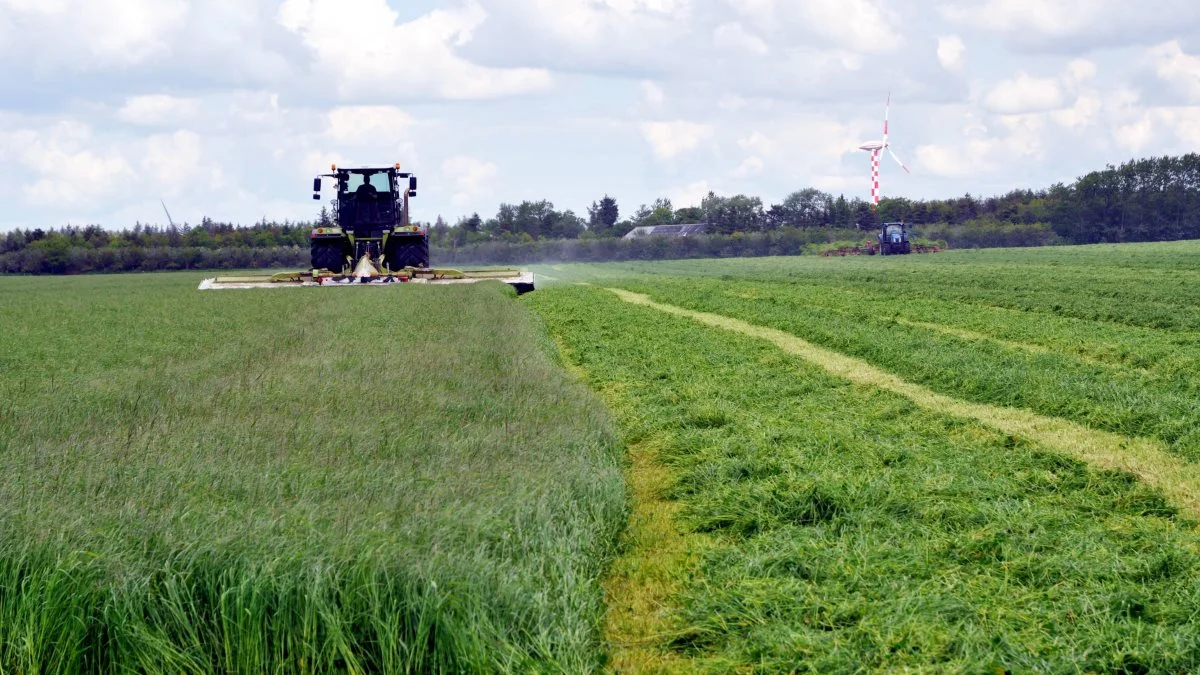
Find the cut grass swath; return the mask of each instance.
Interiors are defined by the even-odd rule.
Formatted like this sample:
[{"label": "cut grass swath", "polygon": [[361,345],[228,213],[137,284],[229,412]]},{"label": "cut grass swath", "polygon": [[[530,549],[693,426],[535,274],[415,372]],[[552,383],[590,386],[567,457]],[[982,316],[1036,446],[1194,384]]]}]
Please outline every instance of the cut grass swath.
[{"label": "cut grass swath", "polygon": [[784,331],[834,351],[845,353],[949,396],[978,403],[1024,408],[1044,416],[1061,417],[1093,428],[1130,436],[1150,436],[1166,442],[1173,452],[1188,460],[1200,456],[1200,397],[1190,377],[1181,378],[1156,376],[1130,369],[1095,364],[1062,354],[1040,353],[895,322],[890,315],[879,317],[853,311],[829,308],[811,302],[803,289],[793,289],[784,284],[675,278],[624,282],[622,288],[650,294],[656,300]]},{"label": "cut grass swath", "polygon": [[687,659],[695,669],[830,672],[866,670],[1011,671],[1185,671],[1200,666],[1194,608],[1200,599],[1194,580],[1200,547],[1195,530],[1161,494],[1126,472],[1096,469],[1037,442],[919,407],[903,396],[838,379],[769,343],[624,302],[599,288],[550,288],[529,299],[597,389],[618,391],[629,403],[616,409],[627,442],[659,438],[661,459],[676,477],[669,494],[679,501],[678,526],[707,536],[695,570],[679,570],[673,631],[658,637],[657,648]]},{"label": "cut grass swath", "polygon": [[883,389],[901,395],[929,410],[970,418],[1008,434],[1028,439],[1103,469],[1117,469],[1136,475],[1163,492],[1192,519],[1200,519],[1200,465],[1182,461],[1169,453],[1162,444],[1146,439],[1125,437],[1084,427],[1065,420],[1041,416],[1023,410],[976,404],[951,398],[906,381],[860,360],[818,347],[785,332],[710,313],[700,312],[654,302],[647,296],[617,289],[608,289],[625,301],[694,320],[701,323],[765,340],[822,368],[832,375],[859,384]]}]

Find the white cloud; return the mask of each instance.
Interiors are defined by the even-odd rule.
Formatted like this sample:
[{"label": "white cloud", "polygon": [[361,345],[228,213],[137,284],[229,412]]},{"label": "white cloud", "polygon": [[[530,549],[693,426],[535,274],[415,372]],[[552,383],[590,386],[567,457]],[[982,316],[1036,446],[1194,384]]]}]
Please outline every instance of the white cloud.
[{"label": "white cloud", "polygon": [[480,195],[489,193],[499,172],[498,166],[492,162],[469,156],[457,156],[446,159],[441,166],[441,172],[444,180],[452,186],[452,199],[455,205],[462,207]]},{"label": "white cloud", "polygon": [[1180,154],[1194,151],[1195,146],[1200,143],[1200,105],[1189,107],[1158,107],[1146,108],[1126,123],[1116,126],[1112,135],[1120,147],[1132,153],[1144,153],[1148,147],[1153,146],[1164,149],[1164,154]]},{"label": "white cloud", "polygon": [[692,46],[710,43],[709,31],[695,23],[696,2],[692,0],[477,0],[488,16],[474,33],[473,40],[461,51],[469,56],[498,65],[536,67],[577,72],[622,72],[657,77],[669,70],[690,65]]},{"label": "white cloud", "polygon": [[864,53],[891,51],[903,44],[902,31],[898,29],[897,21],[886,11],[887,3],[876,0],[732,0],[733,8],[757,29],[769,35],[796,37],[797,33],[818,38],[829,45]]},{"label": "white cloud", "polygon": [[1063,80],[1070,86],[1079,86],[1089,82],[1096,77],[1098,70],[1095,63],[1086,59],[1078,58],[1070,61],[1067,65]]},{"label": "white cloud", "polygon": [[1145,113],[1135,121],[1116,127],[1113,131],[1113,137],[1120,146],[1134,153],[1140,152],[1153,138],[1155,132],[1152,114]]},{"label": "white cloud", "polygon": [[680,155],[697,149],[701,143],[712,136],[713,129],[711,125],[681,120],[666,122],[645,122],[640,125],[642,136],[651,146],[656,157],[663,160],[670,160]]},{"label": "white cloud", "polygon": [[1002,36],[1014,47],[1036,51],[1078,53],[1101,46],[1114,47],[1158,41],[1159,36],[1196,27],[1200,21],[1200,7],[1190,0],[1144,0],[1135,3],[1119,0],[959,0],[942,6],[940,11],[950,22],[969,26]]},{"label": "white cloud", "polygon": [[163,196],[177,195],[185,188],[217,189],[223,184],[223,175],[219,167],[205,164],[201,137],[194,132],[183,130],[168,134],[158,134],[147,139],[145,153],[139,164],[141,183],[142,187],[152,182],[161,187]]},{"label": "white cloud", "polygon": [[865,52],[887,51],[897,48],[903,43],[901,31],[887,18],[884,8],[886,3],[870,0],[804,0],[793,5],[810,25],[822,31],[825,36],[841,46]]},{"label": "white cloud", "polygon": [[765,162],[759,157],[753,156],[744,160],[733,172],[733,176],[740,178],[744,178],[760,174],[765,170]]},{"label": "white cloud", "polygon": [[398,107],[377,105],[375,106],[344,106],[335,108],[328,113],[328,137],[338,143],[391,145],[411,138],[415,121],[413,117]]},{"label": "white cloud", "polygon": [[671,188],[667,190],[667,195],[676,209],[700,206],[704,199],[712,189],[708,180],[701,180],[693,182],[681,187]]},{"label": "white cloud", "polygon": [[749,32],[739,22],[721,24],[713,31],[713,41],[715,46],[720,49],[749,52],[756,54],[766,54],[769,50],[767,43],[761,38]]},{"label": "white cloud", "polygon": [[920,171],[934,176],[960,178],[993,171],[997,166],[993,160],[993,156],[999,147],[999,142],[989,139],[978,139],[955,145],[950,144],[940,145],[922,145],[916,148],[916,165]]},{"label": "white cloud", "polygon": [[170,126],[188,123],[194,119],[200,107],[198,100],[167,95],[157,94],[155,95],[140,95],[127,98],[125,104],[117,111],[117,116],[120,120],[131,124],[147,126]]},{"label": "white cloud", "polygon": [[1162,80],[1169,83],[1187,93],[1190,97],[1200,100],[1200,56],[1192,55],[1184,52],[1178,40],[1173,40],[1155,46],[1147,51],[1151,59],[1157,76]]},{"label": "white cloud", "polygon": [[1080,95],[1072,107],[1055,111],[1051,113],[1056,122],[1069,129],[1079,130],[1095,124],[1102,109],[1102,103],[1095,95]]},{"label": "white cloud", "polygon": [[7,156],[14,157],[25,170],[22,191],[31,205],[56,209],[71,208],[108,202],[112,191],[121,185],[130,183],[135,176],[127,160],[117,151],[111,148],[96,147],[90,126],[70,120],[58,122],[44,129],[23,129],[0,136],[0,147]]},{"label": "white cloud", "polygon": [[300,36],[317,59],[317,74],[336,84],[337,93],[345,100],[416,100],[434,98],[465,100],[494,98],[547,91],[553,80],[547,70],[526,68],[504,69],[481,67],[457,55],[454,49],[471,41],[474,31],[484,20],[487,13],[473,1],[455,9],[435,10],[412,21],[400,23],[398,14],[383,0],[284,0],[279,9],[278,18],[281,25]]},{"label": "white cloud", "polygon": [[[6,18],[20,29],[14,33],[16,40],[0,46],[0,54],[10,54],[20,61],[31,55],[40,68],[63,68],[83,72],[109,67],[129,67],[169,51],[170,47],[165,35],[181,26],[187,11],[187,2],[183,0],[56,0],[41,2],[30,0],[0,0],[0,18]],[[37,37],[48,33],[55,36],[52,49],[37,41]]]},{"label": "white cloud", "polygon": [[999,32],[1024,31],[1046,34],[1065,34],[1080,30],[1087,24],[1094,12],[1101,11],[1103,2],[1097,1],[1081,2],[1074,0],[985,0],[981,2],[963,2],[947,5],[942,9],[952,20],[977,26]]},{"label": "white cloud", "polygon": [[0,0],[0,151],[11,160],[0,167],[5,224],[100,222],[116,227],[163,219],[157,198],[164,194],[177,219],[204,215],[250,223],[262,217],[310,217],[316,204],[305,199],[304,180],[332,163],[387,164],[398,161],[424,178],[420,213],[491,213],[499,202],[546,198],[579,212],[604,189],[629,205],[669,195],[681,206],[715,191],[759,195],[769,201],[808,185],[867,197],[867,155],[853,148],[878,134],[885,91],[893,90],[892,140],[914,174],[884,165],[884,193],[924,198],[1042,186],[1141,154],[1175,154],[1200,147],[1200,77],[1200,5],[1190,0],[1044,0],[944,0],[944,14],[912,0],[424,0],[415,4],[389,0]]},{"label": "white cloud", "polygon": [[966,50],[965,42],[957,35],[939,37],[936,51],[939,62],[946,70],[958,72],[962,71],[964,64],[963,60]]},{"label": "white cloud", "polygon": [[644,80],[640,84],[643,99],[647,104],[653,108],[658,108],[662,106],[666,100],[665,93],[661,86],[652,81]]},{"label": "white cloud", "polygon": [[985,100],[985,104],[990,111],[1003,114],[1017,114],[1053,110],[1062,106],[1063,96],[1058,81],[1048,78],[1037,78],[1023,73],[1012,79],[1002,81],[991,90]]}]

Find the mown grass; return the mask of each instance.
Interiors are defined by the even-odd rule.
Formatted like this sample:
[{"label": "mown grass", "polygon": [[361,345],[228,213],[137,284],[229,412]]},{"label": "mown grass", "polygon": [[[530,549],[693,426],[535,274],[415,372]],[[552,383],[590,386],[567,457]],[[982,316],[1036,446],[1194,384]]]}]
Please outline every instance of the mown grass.
[{"label": "mown grass", "polygon": [[879,367],[942,392],[979,402],[1029,409],[1042,414],[1073,420],[1095,428],[1133,436],[1149,436],[1168,442],[1176,453],[1193,460],[1200,456],[1200,390],[1189,377],[1157,377],[1126,368],[1114,368],[1062,354],[1034,352],[991,341],[969,339],[920,326],[895,322],[890,316],[877,316],[849,305],[845,310],[829,307],[800,290],[776,284],[667,279],[628,285],[631,289],[651,293],[655,298],[704,311],[731,316],[756,324],[777,328],[830,348],[863,359]]},{"label": "mown grass", "polygon": [[1200,280],[1190,255],[1200,251],[1196,241],[1123,247],[1081,247],[1026,251],[957,252],[934,255],[834,261],[793,258],[590,267],[574,270],[574,274],[594,274],[603,283],[651,295],[657,300],[784,330],[815,343],[850,355],[946,394],[980,403],[1022,408],[1120,434],[1161,439],[1182,457],[1193,461],[1200,456],[1200,347],[1191,319],[1200,298],[1192,281]]},{"label": "mown grass", "polygon": [[1162,243],[1082,246],[947,252],[935,254],[887,257],[869,256],[845,258],[793,257],[650,262],[607,265],[575,265],[549,274],[571,281],[638,276],[706,277],[721,280],[768,281],[851,289],[896,301],[934,297],[969,305],[1004,308],[1041,315],[1066,317],[1117,325],[1185,332],[1200,330],[1200,240]]},{"label": "mown grass", "polygon": [[679,501],[677,528],[705,535],[698,568],[675,571],[672,629],[653,643],[659,650],[692,660],[688,667],[703,671],[1186,672],[1200,667],[1200,628],[1195,609],[1200,598],[1200,535],[1162,495],[1124,472],[1096,470],[1038,444],[916,406],[901,396],[837,379],[767,343],[626,303],[602,289],[564,286],[541,290],[528,298],[596,389],[618,392],[627,403],[616,410],[627,444],[653,438],[675,479],[668,495]]},{"label": "mown grass", "polygon": [[0,672],[241,672],[245,673],[591,671],[603,665],[601,575],[626,517],[626,500],[614,435],[601,402],[556,365],[557,352],[537,319],[498,283],[436,288],[326,289],[197,292],[195,276],[170,274],[61,279],[0,278],[0,322],[7,338],[0,354]]}]

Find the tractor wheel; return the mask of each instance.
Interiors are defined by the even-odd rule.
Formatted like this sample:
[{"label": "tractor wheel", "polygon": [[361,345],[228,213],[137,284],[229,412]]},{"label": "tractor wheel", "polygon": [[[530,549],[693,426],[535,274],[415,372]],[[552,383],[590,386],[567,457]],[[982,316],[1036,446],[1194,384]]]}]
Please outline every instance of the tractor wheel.
[{"label": "tractor wheel", "polygon": [[343,270],[344,262],[342,255],[341,240],[323,240],[317,239],[312,241],[311,250],[311,261],[313,269],[326,269],[336,274],[340,274]]},{"label": "tractor wheel", "polygon": [[429,251],[428,240],[424,238],[400,238],[389,243],[386,258],[389,269],[398,270],[406,267],[425,268],[429,267]]}]

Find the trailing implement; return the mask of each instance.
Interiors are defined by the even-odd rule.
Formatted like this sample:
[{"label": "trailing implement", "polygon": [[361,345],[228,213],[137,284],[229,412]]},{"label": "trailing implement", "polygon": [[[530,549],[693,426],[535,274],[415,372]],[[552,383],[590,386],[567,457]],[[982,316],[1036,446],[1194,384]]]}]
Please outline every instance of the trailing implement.
[{"label": "trailing implement", "polygon": [[261,275],[226,276],[203,280],[199,289],[342,285],[378,285],[409,282],[428,283],[467,283],[488,279],[500,280],[522,293],[534,290],[534,274],[514,269],[486,270],[459,270],[430,267],[429,244],[426,230],[410,221],[409,200],[417,195],[417,179],[414,174],[400,171],[400,164],[391,167],[331,168],[331,173],[314,178],[314,200],[321,199],[322,177],[336,180],[337,196],[332,224],[324,221],[311,232],[311,271]]}]

